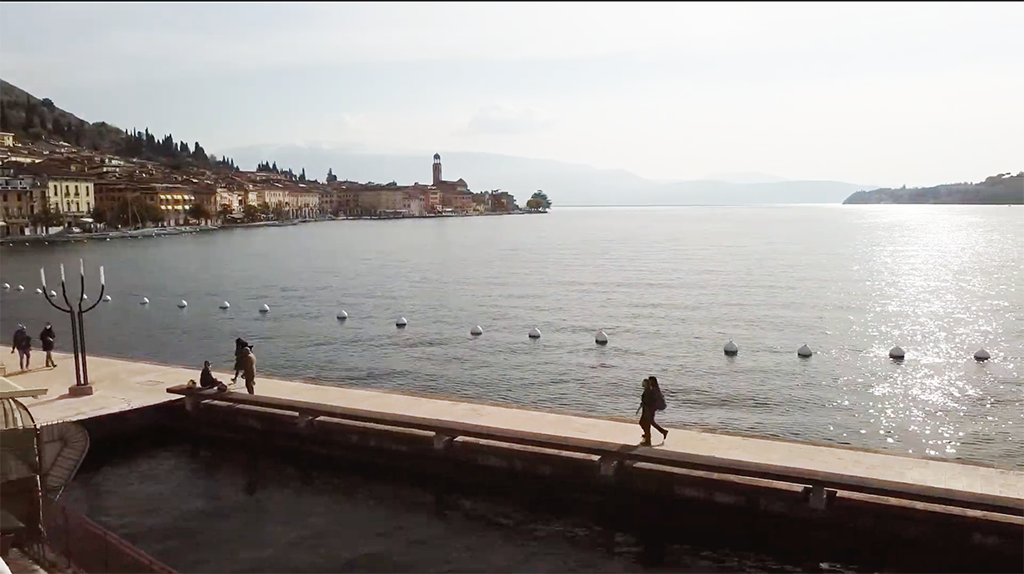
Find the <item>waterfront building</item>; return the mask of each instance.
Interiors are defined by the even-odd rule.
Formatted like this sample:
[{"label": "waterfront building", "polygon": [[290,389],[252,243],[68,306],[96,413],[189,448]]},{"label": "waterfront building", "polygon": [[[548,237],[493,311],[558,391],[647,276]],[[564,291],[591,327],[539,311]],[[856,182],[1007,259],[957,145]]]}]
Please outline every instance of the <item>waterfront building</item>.
[{"label": "waterfront building", "polygon": [[10,148],[14,146],[14,134],[7,132],[0,132],[0,147]]},{"label": "waterfront building", "polygon": [[32,218],[42,208],[45,189],[37,186],[35,178],[29,175],[15,175],[13,168],[6,166],[0,166],[0,237],[31,235],[34,229]]},{"label": "waterfront building", "polygon": [[20,172],[33,176],[45,189],[45,202],[51,211],[64,215],[68,225],[74,225],[80,222],[91,223],[90,216],[95,205],[94,186],[97,178],[86,173],[84,165],[73,161],[49,159],[48,160],[21,166]]}]

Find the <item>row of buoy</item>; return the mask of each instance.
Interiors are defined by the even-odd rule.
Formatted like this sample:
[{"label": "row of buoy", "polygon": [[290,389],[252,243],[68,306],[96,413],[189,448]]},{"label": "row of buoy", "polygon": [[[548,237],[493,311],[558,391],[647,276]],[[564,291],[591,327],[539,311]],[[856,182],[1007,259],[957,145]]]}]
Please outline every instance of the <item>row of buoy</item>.
[{"label": "row of buoy", "polygon": [[[894,360],[901,361],[905,359],[905,351],[898,345],[889,350],[889,357]],[[730,339],[725,345],[723,351],[726,356],[737,356],[739,351],[738,346]],[[803,358],[810,358],[814,353],[805,342],[797,351],[797,355]],[[607,334],[602,330],[595,335],[595,343],[599,345],[607,345],[609,341]],[[974,353],[974,358],[978,361],[985,361],[991,358],[990,353],[983,348]],[[528,339],[541,339],[541,331],[535,327],[528,332]],[[481,336],[483,332],[482,326],[476,325],[470,329],[470,334],[474,336]],[[408,320],[404,317],[400,317],[395,323],[397,328],[405,328],[408,324]],[[338,320],[347,320],[349,314],[341,309],[336,316]],[[230,309],[229,301],[223,301],[218,307],[223,310]],[[269,305],[265,304],[260,308],[259,313],[269,313],[270,309]],[[187,308],[188,302],[182,299],[177,306],[182,309]],[[149,298],[144,297],[140,301],[141,306],[150,304]],[[7,291],[11,288],[8,283],[3,283],[2,288]],[[103,297],[104,303],[112,300],[109,294]],[[24,291],[23,285],[18,285],[15,290]],[[36,288],[36,294],[43,294],[43,289]],[[51,290],[49,295],[54,298],[57,294]],[[83,299],[87,300],[88,296],[83,294]]]},{"label": "row of buoy", "polygon": [[[905,359],[905,352],[900,346],[896,346],[889,350],[889,357],[896,361],[901,361]],[[724,354],[728,356],[736,356],[739,350],[737,345],[730,339],[724,346]],[[812,356],[813,352],[805,342],[797,351],[797,355],[803,358],[808,358]],[[983,348],[975,352],[973,356],[978,361],[985,361],[991,358],[990,353]]]},{"label": "row of buoy", "polygon": [[[105,295],[102,299],[103,302],[108,302],[112,301],[111,295]],[[42,288],[36,288],[35,293],[39,295],[44,295],[45,293]],[[49,293],[50,298],[54,298],[57,297],[57,293],[53,290],[50,290]],[[1,287],[5,290],[9,290],[11,286],[5,282]],[[16,286],[16,291],[23,291],[24,287],[21,285]],[[87,294],[83,294],[82,297],[83,300],[88,300],[89,298]]]},{"label": "row of buoy", "polygon": [[[188,302],[183,299],[177,304],[177,308],[184,309],[188,307]],[[230,309],[230,303],[227,301],[223,301],[219,306],[220,309],[225,310]],[[261,313],[267,313],[271,310],[268,304],[263,304],[259,311]],[[140,305],[148,305],[151,301],[146,297],[142,297],[140,301]],[[110,301],[110,295],[104,297],[104,301]]]}]

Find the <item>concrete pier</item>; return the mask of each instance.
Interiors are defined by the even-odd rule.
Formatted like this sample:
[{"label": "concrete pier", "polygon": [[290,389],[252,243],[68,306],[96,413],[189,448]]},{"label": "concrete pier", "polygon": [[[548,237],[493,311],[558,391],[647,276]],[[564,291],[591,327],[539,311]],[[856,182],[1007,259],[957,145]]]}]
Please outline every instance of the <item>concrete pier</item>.
[{"label": "concrete pier", "polygon": [[[224,394],[185,388],[186,381],[198,378],[201,370],[95,357],[88,360],[94,395],[71,397],[67,388],[75,383],[72,357],[57,354],[58,368],[7,374],[18,387],[49,390],[45,396],[22,399],[39,422],[80,421],[98,444],[118,445],[133,435],[144,442],[163,435],[198,445],[220,440],[255,460],[274,451],[310,464],[336,464],[339,469],[378,467],[418,484],[437,483],[441,500],[449,489],[489,488],[500,498],[508,492],[539,491],[546,500],[575,500],[585,508],[598,508],[611,524],[649,524],[654,517],[659,536],[669,534],[688,544],[699,538],[711,544],[741,542],[816,563],[836,556],[876,571],[1005,571],[1017,568],[1024,557],[1024,472],[840,448],[672,429],[666,442],[641,448],[638,424],[258,377],[255,396],[247,395],[241,382]],[[227,383],[231,374],[214,374]]]},{"label": "concrete pier", "polygon": [[[943,488],[1015,498],[1024,509],[1024,473],[970,464],[963,464],[830,447],[676,429],[670,429],[669,438],[662,444],[656,443],[654,448],[739,461],[777,465],[813,471],[848,474],[865,479]],[[257,378],[256,394],[355,408],[389,414],[400,414],[567,437],[634,445],[640,441],[640,430],[637,424],[509,408],[264,378]],[[90,381],[95,388],[95,395],[70,398],[67,387],[74,384],[73,360],[70,355],[54,353],[58,368],[8,373],[8,378],[23,387],[46,387],[50,392],[44,397],[23,399],[39,423],[61,420],[79,421],[182,399],[167,393],[165,389],[199,378],[199,368],[193,369],[97,357],[89,357]],[[231,374],[216,373],[217,378],[229,383]],[[243,388],[240,381],[233,389]]]}]

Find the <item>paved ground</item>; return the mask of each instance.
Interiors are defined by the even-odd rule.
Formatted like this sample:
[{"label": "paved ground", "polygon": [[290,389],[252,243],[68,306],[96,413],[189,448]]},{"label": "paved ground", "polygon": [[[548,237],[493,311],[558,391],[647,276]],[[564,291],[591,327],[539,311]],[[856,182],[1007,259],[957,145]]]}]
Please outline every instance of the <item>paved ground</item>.
[{"label": "paved ground", "polygon": [[[670,439],[655,447],[713,456],[855,475],[866,477],[1014,497],[1024,506],[1024,473],[1001,469],[846,449],[675,429],[670,429]],[[636,424],[484,405],[414,397],[397,394],[258,378],[256,393],[385,412],[406,414],[455,421],[629,444],[639,443],[641,431]],[[165,388],[199,378],[199,370],[94,357],[89,359],[90,380],[95,388],[94,396],[68,397],[67,388],[75,383],[71,355],[55,354],[57,368],[18,373],[9,368],[7,377],[21,387],[46,387],[51,389],[46,397],[22,399],[39,423],[60,420],[77,420],[178,399],[166,393]],[[229,382],[230,374],[216,374],[219,379]],[[42,363],[42,354],[32,357]]]}]

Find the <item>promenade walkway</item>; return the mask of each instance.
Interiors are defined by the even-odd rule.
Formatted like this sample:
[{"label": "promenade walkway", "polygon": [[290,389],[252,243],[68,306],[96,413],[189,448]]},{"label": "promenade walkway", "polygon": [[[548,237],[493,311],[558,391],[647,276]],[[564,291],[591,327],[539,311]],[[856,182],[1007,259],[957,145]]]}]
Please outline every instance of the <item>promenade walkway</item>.
[{"label": "promenade walkway", "polygon": [[[671,429],[667,441],[654,447],[695,454],[811,470],[849,474],[869,478],[1018,498],[1024,509],[1024,472],[857,450],[676,429]],[[637,424],[509,408],[408,396],[390,393],[257,378],[257,394],[377,411],[593,440],[638,444],[641,432]],[[89,359],[90,380],[95,388],[94,396],[68,397],[67,388],[75,383],[72,356],[55,353],[57,369],[37,369],[26,373],[8,372],[8,378],[23,387],[46,387],[50,389],[46,397],[22,399],[39,423],[61,420],[80,420],[179,399],[165,391],[169,387],[186,383],[190,379],[199,379],[199,370],[95,357]],[[230,374],[216,373],[217,378],[229,382]]]}]

